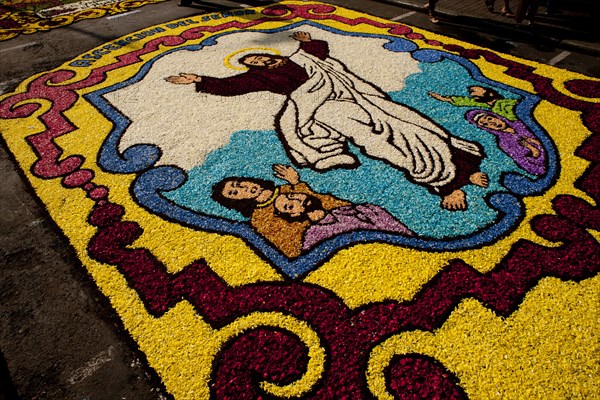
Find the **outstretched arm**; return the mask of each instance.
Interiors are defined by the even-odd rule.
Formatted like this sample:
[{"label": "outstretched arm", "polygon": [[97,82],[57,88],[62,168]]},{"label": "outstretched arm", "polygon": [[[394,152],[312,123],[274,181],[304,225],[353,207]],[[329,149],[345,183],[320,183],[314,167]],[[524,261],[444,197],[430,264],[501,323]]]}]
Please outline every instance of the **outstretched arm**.
[{"label": "outstretched arm", "polygon": [[531,144],[531,145],[540,147],[542,146],[541,142],[537,139],[533,138],[525,138],[526,141]]},{"label": "outstretched arm", "polygon": [[178,75],[174,76],[170,76],[164,79],[168,82],[175,84],[185,84],[198,83],[202,81],[202,79],[200,76],[193,74],[185,73],[181,73]]},{"label": "outstretched arm", "polygon": [[226,96],[233,96],[262,91],[271,91],[275,93],[280,93],[279,87],[268,80],[261,79],[250,72],[240,74],[223,78],[218,78],[195,75],[197,74],[181,73],[178,75],[165,78],[167,82],[180,85],[193,84],[195,85],[196,92],[201,92],[215,95]]},{"label": "outstretched arm", "polygon": [[281,179],[286,181],[292,185],[297,185],[300,181],[300,177],[298,172],[292,167],[287,165],[279,164],[274,164],[273,166],[274,176]]},{"label": "outstretched arm", "polygon": [[446,102],[451,102],[452,100],[450,97],[444,96],[440,94],[433,92],[428,92],[429,96],[437,100],[443,101]]},{"label": "outstretched arm", "polygon": [[298,41],[303,42],[308,42],[312,40],[312,39],[309,33],[307,32],[295,32],[292,36],[292,38]]},{"label": "outstretched arm", "polygon": [[540,144],[538,140],[528,138],[524,138],[519,141],[520,145],[526,148],[530,151],[530,155],[532,158],[536,158],[540,157],[541,153],[539,149],[535,146]]},{"label": "outstretched arm", "polygon": [[329,55],[329,48],[327,42],[322,40],[313,40],[311,36],[308,32],[295,32],[292,36],[292,38],[300,42],[300,48],[307,53],[312,55],[324,61]]}]

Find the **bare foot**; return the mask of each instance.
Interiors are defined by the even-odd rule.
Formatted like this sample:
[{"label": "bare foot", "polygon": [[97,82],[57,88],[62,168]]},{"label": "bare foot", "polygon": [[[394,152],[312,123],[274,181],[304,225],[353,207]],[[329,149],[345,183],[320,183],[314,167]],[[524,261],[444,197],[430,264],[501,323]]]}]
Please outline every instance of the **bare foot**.
[{"label": "bare foot", "polygon": [[473,174],[469,177],[469,181],[473,184],[484,188],[487,188],[489,183],[488,175],[482,172],[478,172]]},{"label": "bare foot", "polygon": [[447,210],[453,211],[462,210],[467,210],[466,194],[461,190],[457,189],[450,194],[444,197],[442,201],[441,207]]}]

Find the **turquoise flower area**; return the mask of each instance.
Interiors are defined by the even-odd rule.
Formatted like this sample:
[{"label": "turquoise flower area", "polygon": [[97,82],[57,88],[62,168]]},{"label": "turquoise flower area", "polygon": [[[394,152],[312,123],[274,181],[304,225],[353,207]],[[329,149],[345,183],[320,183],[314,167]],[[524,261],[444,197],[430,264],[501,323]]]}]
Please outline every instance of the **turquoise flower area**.
[{"label": "turquoise flower area", "polygon": [[[498,148],[496,138],[489,133],[470,124],[465,118],[465,113],[472,108],[455,106],[430,98],[428,91],[450,95],[467,95],[468,86],[483,86],[492,87],[505,97],[523,100],[523,96],[506,88],[475,79],[471,69],[450,59],[442,59],[440,62],[420,62],[421,72],[412,75],[406,80],[404,89],[389,94],[394,101],[407,105],[428,116],[456,136],[481,143],[487,156],[482,163],[480,170],[488,174],[490,182],[488,189],[470,185],[464,188],[468,201],[468,210],[457,212],[448,211],[440,208],[440,198],[430,193],[423,187],[408,181],[402,172],[382,162],[364,155],[356,148],[352,149],[362,164],[357,168],[350,170],[344,169],[318,172],[305,168],[298,169],[302,181],[307,183],[317,192],[331,194],[354,203],[370,203],[383,207],[420,237],[438,240],[466,237],[494,225],[502,216],[486,199],[490,194],[511,193],[503,183],[503,176],[513,172],[534,181],[535,177],[522,170],[509,156]],[[235,211],[224,208],[211,199],[212,185],[224,178],[233,176],[252,177],[272,180],[278,185],[287,183],[273,177],[272,164],[291,164],[275,131],[240,131],[233,134],[229,144],[209,154],[204,163],[187,171],[187,180],[182,186],[163,195],[177,205],[196,212],[233,221],[245,221],[244,217]]]},{"label": "turquoise flower area", "polygon": [[[441,208],[441,199],[423,187],[408,181],[403,172],[384,162],[364,155],[357,148],[349,147],[361,163],[357,168],[317,172],[307,168],[299,168],[300,179],[319,193],[327,193],[356,204],[369,204],[382,207],[416,235],[408,236],[392,232],[367,229],[336,234],[303,251],[301,255],[290,258],[266,238],[259,234],[241,214],[218,205],[211,197],[213,186],[226,177],[248,177],[273,180],[277,186],[287,183],[273,176],[273,164],[292,164],[275,130],[244,130],[232,132],[228,143],[209,154],[194,167],[185,170],[176,164],[160,165],[161,149],[157,144],[143,142],[119,150],[119,143],[131,120],[105,100],[103,95],[139,81],[147,74],[155,61],[169,53],[165,53],[149,62],[131,79],[86,95],[88,99],[105,113],[115,124],[114,130],[107,138],[101,150],[98,163],[109,172],[138,174],[131,187],[132,198],[148,210],[169,220],[200,230],[238,237],[289,278],[296,279],[312,271],[341,249],[361,243],[381,242],[426,251],[456,251],[489,245],[513,231],[525,217],[523,197],[541,194],[553,184],[558,173],[559,164],[554,144],[535,119],[532,113],[539,101],[538,97],[488,78],[470,61],[445,51],[420,49],[411,41],[393,37],[346,32],[305,21],[266,32],[292,31],[307,24],[339,35],[382,38],[388,41],[383,47],[386,51],[408,53],[419,63],[419,71],[396,83],[399,90],[388,93],[391,99],[414,109],[442,126],[454,136],[482,144],[486,155],[479,168],[489,176],[489,186],[485,188],[467,184],[463,189],[467,194],[468,209],[464,211],[448,211]],[[432,98],[430,92],[446,95],[468,96],[470,86],[482,86],[494,89],[505,98],[516,100],[515,113],[518,121],[509,121],[514,130],[525,130],[538,149],[543,148],[546,155],[545,173],[533,176],[519,166],[493,131],[481,129],[474,125],[473,107],[460,107]],[[185,49],[197,52],[207,46],[219,45],[217,36]],[[395,60],[384,67],[400,71],[406,66]]]}]

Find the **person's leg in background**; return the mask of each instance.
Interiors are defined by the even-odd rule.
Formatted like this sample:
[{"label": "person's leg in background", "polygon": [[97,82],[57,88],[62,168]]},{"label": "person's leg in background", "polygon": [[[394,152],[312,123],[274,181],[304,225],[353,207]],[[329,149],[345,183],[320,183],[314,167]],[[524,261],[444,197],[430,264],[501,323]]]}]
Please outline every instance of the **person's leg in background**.
[{"label": "person's leg in background", "polygon": [[515,16],[510,7],[509,0],[504,0],[503,3],[503,7],[501,11],[501,14],[504,16],[509,17],[513,17]]},{"label": "person's leg in background", "polygon": [[[510,17],[514,17],[514,15],[510,7],[509,0],[503,0],[503,6],[501,10],[501,14],[504,16]],[[487,8],[491,13],[494,13],[494,8],[495,0],[484,0]]]},{"label": "person's leg in background", "polygon": [[434,23],[438,23],[439,21],[435,13],[435,8],[438,1],[439,0],[430,0],[426,3],[425,7],[428,11],[428,15],[431,22]]},{"label": "person's leg in background", "polygon": [[546,14],[549,15],[554,15],[559,13],[559,10],[558,10],[556,5],[557,1],[555,0],[546,0]]},{"label": "person's leg in background", "polygon": [[533,23],[534,19],[537,14],[538,9],[540,1],[538,0],[531,0],[530,4],[525,17],[529,22],[530,24]]}]

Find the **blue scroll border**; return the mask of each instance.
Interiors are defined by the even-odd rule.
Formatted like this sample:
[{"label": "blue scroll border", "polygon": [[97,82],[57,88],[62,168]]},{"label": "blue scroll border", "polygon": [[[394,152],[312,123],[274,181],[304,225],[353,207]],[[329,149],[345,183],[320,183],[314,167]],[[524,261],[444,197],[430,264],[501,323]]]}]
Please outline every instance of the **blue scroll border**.
[{"label": "blue scroll border", "polygon": [[321,25],[312,21],[304,21],[273,29],[257,29],[245,31],[273,33],[291,30],[307,25],[342,35],[390,40],[383,47],[392,52],[410,52],[413,58],[421,62],[433,63],[446,59],[451,60],[466,68],[475,80],[484,84],[509,91],[523,97],[516,108],[517,117],[534,131],[546,150],[548,158],[548,172],[534,181],[527,176],[511,172],[502,174],[500,183],[508,189],[508,193],[489,193],[484,200],[499,213],[495,223],[470,235],[446,240],[407,237],[394,234],[374,231],[360,231],[343,234],[322,242],[309,251],[293,259],[287,257],[257,233],[245,222],[238,222],[208,215],[183,207],[163,196],[162,192],[174,190],[182,186],[187,180],[187,172],[176,166],[155,166],[161,155],[161,149],[152,144],[136,144],[120,152],[117,145],[131,122],[122,114],[103,97],[107,93],[112,92],[142,80],[156,61],[176,51],[197,51],[207,46],[216,45],[219,37],[240,31],[227,32],[213,36],[196,45],[186,46],[166,51],[146,62],[134,77],[111,86],[89,93],[84,97],[100,110],[107,119],[114,123],[114,127],[105,140],[100,150],[98,164],[106,172],[137,175],[130,188],[131,196],[144,208],[169,220],[199,230],[231,235],[241,238],[261,256],[287,277],[297,279],[316,269],[340,250],[361,243],[386,243],[429,252],[455,251],[479,248],[508,235],[524,219],[524,206],[521,199],[525,196],[539,195],[552,186],[559,172],[558,153],[554,144],[532,116],[532,111],[539,101],[537,96],[486,78],[474,64],[459,56],[435,49],[419,49],[416,44],[406,39],[383,35],[349,32]]}]

